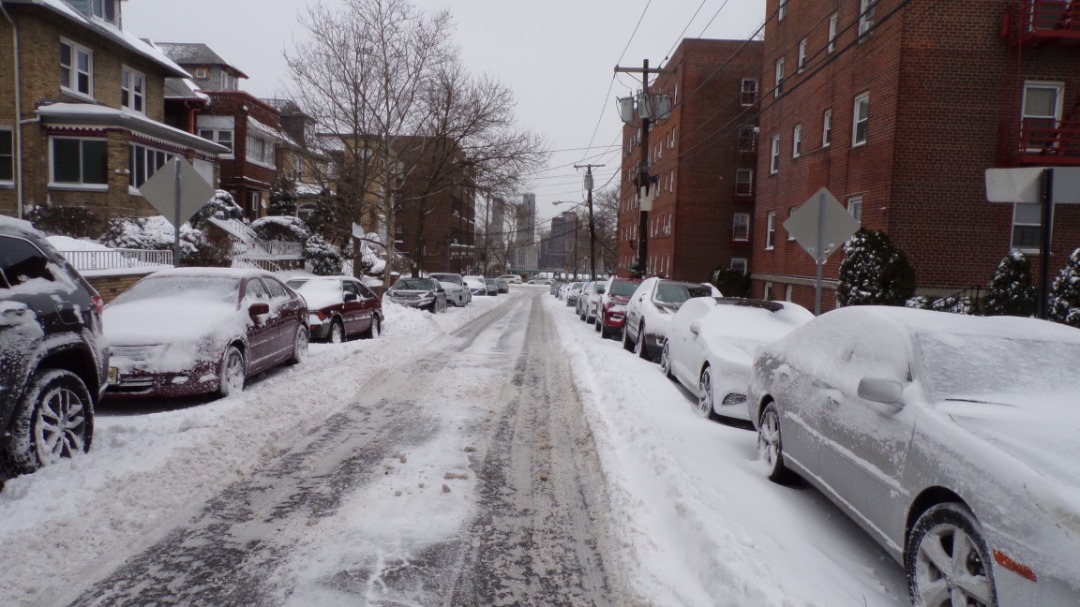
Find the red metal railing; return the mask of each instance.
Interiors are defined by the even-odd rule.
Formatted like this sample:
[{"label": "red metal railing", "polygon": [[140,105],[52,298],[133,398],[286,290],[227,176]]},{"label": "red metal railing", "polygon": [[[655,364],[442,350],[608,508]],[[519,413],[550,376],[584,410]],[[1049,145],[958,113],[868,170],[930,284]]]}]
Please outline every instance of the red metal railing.
[{"label": "red metal railing", "polygon": [[1027,43],[1066,39],[1080,39],[1080,0],[1016,0],[1016,12],[1012,16],[1013,23],[1018,25],[1020,42]]}]

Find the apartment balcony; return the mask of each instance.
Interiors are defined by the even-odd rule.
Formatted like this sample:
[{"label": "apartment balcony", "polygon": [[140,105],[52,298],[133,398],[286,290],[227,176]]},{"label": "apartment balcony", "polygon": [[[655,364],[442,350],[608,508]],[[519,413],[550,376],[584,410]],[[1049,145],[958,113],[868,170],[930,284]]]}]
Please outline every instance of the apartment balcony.
[{"label": "apartment balcony", "polygon": [[1040,46],[1049,44],[1066,45],[1080,45],[1080,0],[1014,0],[1002,19],[1001,35],[1008,40],[1010,45]]}]

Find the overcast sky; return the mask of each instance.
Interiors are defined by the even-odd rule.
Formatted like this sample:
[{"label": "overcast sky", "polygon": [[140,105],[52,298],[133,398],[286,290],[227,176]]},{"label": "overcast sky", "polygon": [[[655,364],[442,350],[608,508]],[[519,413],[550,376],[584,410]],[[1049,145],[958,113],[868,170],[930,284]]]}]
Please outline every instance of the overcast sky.
[{"label": "overcast sky", "polygon": [[[614,74],[615,64],[638,68],[646,58],[652,67],[660,66],[682,37],[745,39],[753,34],[764,19],[764,0],[442,0],[413,0],[414,4],[427,12],[449,7],[455,26],[454,36],[465,63],[474,73],[491,75],[513,89],[517,102],[517,118],[521,125],[544,136],[553,152],[547,169],[533,177],[526,190],[537,194],[539,220],[558,213],[549,203],[556,200],[583,201],[582,179],[572,164],[590,163],[607,165],[595,170],[597,189],[618,173],[618,140],[621,124],[615,111],[615,98],[629,95],[640,88],[640,76]],[[240,87],[259,97],[275,96],[289,77],[282,57],[303,34],[297,24],[297,13],[308,10],[309,2],[288,0],[185,0],[179,3],[156,0],[129,0],[124,3],[124,28],[133,34],[159,42],[205,42],[231,64],[250,76]],[[327,6],[339,6],[341,0],[320,0]]]}]

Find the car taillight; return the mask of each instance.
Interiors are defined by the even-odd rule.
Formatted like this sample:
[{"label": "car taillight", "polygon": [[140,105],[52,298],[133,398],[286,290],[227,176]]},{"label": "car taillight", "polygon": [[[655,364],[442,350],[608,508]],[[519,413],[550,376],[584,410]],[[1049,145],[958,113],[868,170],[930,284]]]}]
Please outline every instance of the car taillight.
[{"label": "car taillight", "polygon": [[100,295],[93,295],[91,298],[92,306],[93,304],[94,309],[98,315],[102,314],[104,305],[103,300]]}]

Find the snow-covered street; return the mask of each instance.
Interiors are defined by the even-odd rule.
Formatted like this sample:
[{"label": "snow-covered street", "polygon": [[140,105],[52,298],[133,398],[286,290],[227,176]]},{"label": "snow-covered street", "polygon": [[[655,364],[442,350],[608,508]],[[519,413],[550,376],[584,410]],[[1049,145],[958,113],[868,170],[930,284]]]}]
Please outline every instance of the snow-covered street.
[{"label": "snow-covered street", "polygon": [[700,419],[688,394],[661,374],[657,366],[627,354],[615,340],[603,340],[544,288],[520,286],[505,297],[476,297],[471,305],[436,315],[389,306],[383,337],[334,345],[313,344],[307,361],[258,376],[235,398],[152,405],[107,404],[100,410],[91,453],[7,482],[0,497],[0,594],[8,605],[413,605],[458,604],[888,606],[907,603],[903,571],[852,522],[805,484],[785,488],[767,481],[752,431]]}]

